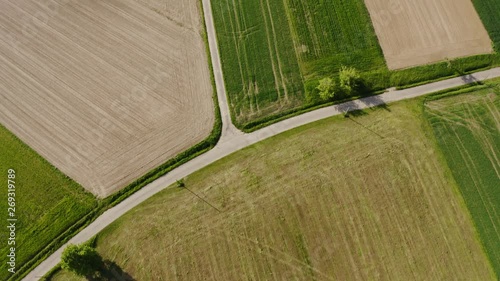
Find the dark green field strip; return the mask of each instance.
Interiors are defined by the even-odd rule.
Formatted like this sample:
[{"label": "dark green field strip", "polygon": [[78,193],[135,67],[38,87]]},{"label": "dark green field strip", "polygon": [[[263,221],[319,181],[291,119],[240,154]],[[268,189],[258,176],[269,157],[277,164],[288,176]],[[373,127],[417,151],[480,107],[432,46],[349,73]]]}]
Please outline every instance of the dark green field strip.
[{"label": "dark green field strip", "polygon": [[304,76],[310,77],[330,75],[338,71],[341,65],[354,66],[361,70],[371,70],[385,67],[384,59],[367,10],[362,0],[347,1],[297,0],[288,0],[288,9],[294,30],[293,34],[297,34],[294,38],[301,60]]},{"label": "dark green field strip", "polygon": [[244,122],[247,116],[255,116],[260,117],[266,108],[286,103],[286,98],[302,100],[302,82],[287,22],[285,16],[275,16],[284,14],[283,2],[268,0],[254,1],[246,1],[220,0],[212,2],[215,21],[227,91],[232,107],[232,112],[237,121]]},{"label": "dark green field strip", "polygon": [[365,6],[362,0],[347,1],[299,0],[288,0],[288,5],[291,12],[299,42],[307,46],[307,50],[302,53],[302,57],[309,60],[318,59],[332,54],[343,53],[359,49],[367,49],[373,47],[377,47],[377,39],[369,21],[370,19]]},{"label": "dark green field strip", "polygon": [[[439,144],[458,184],[466,204],[472,216],[485,249],[490,259],[497,276],[500,276],[500,164],[499,160],[500,148],[500,132],[498,128],[498,118],[500,114],[500,98],[496,97],[493,102],[485,96],[490,90],[476,94],[484,96],[480,101],[454,103],[448,100],[445,108],[435,109],[428,109],[429,117]],[[451,97],[450,100],[458,97]]]},{"label": "dark green field strip", "polygon": [[500,51],[500,0],[472,0],[473,3],[477,11],[495,46],[496,52]]},{"label": "dark green field strip", "polygon": [[[0,124],[0,164],[2,181],[7,181],[7,169],[14,169],[16,173],[16,246],[16,269],[41,251],[53,240],[97,206],[97,201],[92,195],[88,193],[78,184],[67,177],[51,165],[34,151],[23,143]],[[7,220],[7,190],[5,187],[0,194],[0,206],[3,215],[3,219]],[[1,244],[2,256],[5,257],[7,253],[7,229],[3,226],[0,232],[0,240],[6,242]],[[3,261],[0,267],[0,279],[5,280],[11,275],[7,270],[7,264]]]}]

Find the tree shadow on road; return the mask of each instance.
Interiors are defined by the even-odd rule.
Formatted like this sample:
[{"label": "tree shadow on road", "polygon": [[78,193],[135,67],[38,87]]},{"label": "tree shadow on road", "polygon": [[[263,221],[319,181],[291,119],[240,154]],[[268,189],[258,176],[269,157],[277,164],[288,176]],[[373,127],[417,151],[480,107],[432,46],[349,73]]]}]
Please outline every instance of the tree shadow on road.
[{"label": "tree shadow on road", "polygon": [[500,92],[500,87],[498,84],[494,83],[488,83],[484,81],[479,80],[475,77],[474,73],[470,73],[468,74],[454,65],[450,64],[450,66],[449,67],[453,69],[460,77],[463,82],[468,84],[475,85],[481,85],[485,86],[491,90],[495,93],[499,94]]},{"label": "tree shadow on road", "polygon": [[[347,102],[336,105],[336,109],[344,114],[345,117],[352,116],[360,116],[368,114],[367,109],[381,108],[387,111],[391,111],[389,107],[379,95],[371,96],[361,98],[357,100]],[[367,108],[363,108],[359,105],[364,104]]]},{"label": "tree shadow on road", "polygon": [[335,106],[338,111],[343,113],[344,115],[344,117],[353,116],[357,116],[366,115],[367,113],[361,109],[355,101],[349,101],[351,102],[347,102],[336,105]]},{"label": "tree shadow on road", "polygon": [[469,74],[465,73],[463,69],[461,69],[455,65],[453,63],[449,62],[448,67],[452,69],[462,80],[464,82],[468,84],[474,84],[481,85],[484,83],[475,77],[473,73],[471,74],[470,72]]},{"label": "tree shadow on road", "polygon": [[[354,118],[356,117],[370,114],[366,109],[372,109],[381,108],[389,112],[391,112],[389,107],[380,96],[376,95],[374,96],[369,96],[361,98],[360,99],[336,105],[337,110],[343,113],[344,117],[350,120],[355,124],[361,128],[367,130],[381,138],[385,140],[385,137],[377,132],[361,123]],[[361,104],[366,106],[366,108],[362,108]]]},{"label": "tree shadow on road", "polygon": [[373,96],[365,97],[360,99],[359,101],[371,108],[381,108],[385,110],[390,112],[391,111],[387,104],[385,102],[381,97],[380,95],[375,95]]},{"label": "tree shadow on road", "polygon": [[461,75],[460,77],[465,83],[470,84],[474,84],[474,83],[478,84],[482,84],[482,81],[479,81],[474,75],[470,74],[465,74],[467,75]]}]

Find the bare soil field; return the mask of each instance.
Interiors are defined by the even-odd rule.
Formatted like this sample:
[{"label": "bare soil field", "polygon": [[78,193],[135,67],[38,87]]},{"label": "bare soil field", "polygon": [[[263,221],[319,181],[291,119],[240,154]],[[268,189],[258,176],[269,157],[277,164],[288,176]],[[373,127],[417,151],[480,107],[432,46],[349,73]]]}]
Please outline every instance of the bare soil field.
[{"label": "bare soil field", "polygon": [[201,35],[202,27],[198,1],[124,0],[93,1],[81,0],[36,1],[32,0],[0,0],[0,122],[55,166],[96,195],[104,197],[118,190],[155,167],[202,140],[211,132],[214,121],[212,90],[204,43]]},{"label": "bare soil field", "polygon": [[492,46],[491,41],[473,5],[470,0],[423,0],[419,1],[407,0],[388,1],[384,0],[365,0],[388,65],[389,69],[398,69],[440,61],[448,59],[492,52]]}]

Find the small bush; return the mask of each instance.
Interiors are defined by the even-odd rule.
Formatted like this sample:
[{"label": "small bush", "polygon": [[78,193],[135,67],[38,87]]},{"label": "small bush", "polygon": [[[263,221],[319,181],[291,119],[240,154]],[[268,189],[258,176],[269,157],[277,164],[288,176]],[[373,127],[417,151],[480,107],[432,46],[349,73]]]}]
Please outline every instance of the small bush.
[{"label": "small bush", "polygon": [[328,77],[323,79],[319,81],[319,85],[317,87],[318,92],[319,90],[319,95],[321,99],[326,101],[327,100],[333,99],[335,95],[335,89],[336,85],[335,81],[331,78]]},{"label": "small bush", "polygon": [[340,87],[344,92],[345,94],[349,95],[354,92],[358,85],[360,80],[360,75],[357,70],[353,67],[350,67],[342,66],[339,72],[339,75]]},{"label": "small bush", "polygon": [[184,188],[185,186],[184,180],[182,179],[178,180],[176,180],[177,187],[180,188]]}]

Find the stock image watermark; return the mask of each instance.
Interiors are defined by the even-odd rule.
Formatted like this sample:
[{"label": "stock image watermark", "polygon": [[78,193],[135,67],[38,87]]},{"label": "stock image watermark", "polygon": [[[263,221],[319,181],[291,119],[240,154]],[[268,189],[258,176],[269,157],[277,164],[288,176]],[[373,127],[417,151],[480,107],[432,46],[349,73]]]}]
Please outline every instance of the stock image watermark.
[{"label": "stock image watermark", "polygon": [[7,199],[8,203],[7,214],[7,225],[8,233],[7,246],[8,250],[7,259],[8,271],[14,274],[16,269],[16,224],[17,220],[16,213],[16,173],[14,169],[9,169],[7,172]]}]

